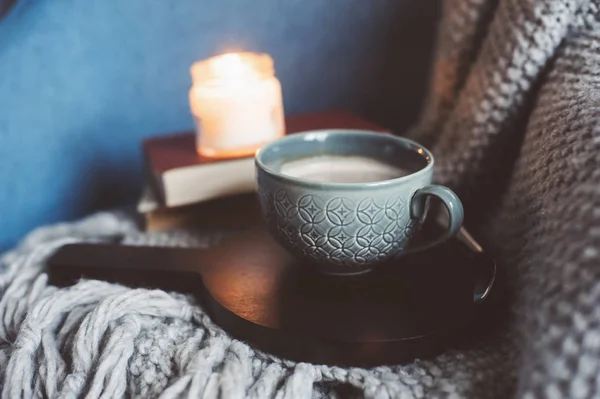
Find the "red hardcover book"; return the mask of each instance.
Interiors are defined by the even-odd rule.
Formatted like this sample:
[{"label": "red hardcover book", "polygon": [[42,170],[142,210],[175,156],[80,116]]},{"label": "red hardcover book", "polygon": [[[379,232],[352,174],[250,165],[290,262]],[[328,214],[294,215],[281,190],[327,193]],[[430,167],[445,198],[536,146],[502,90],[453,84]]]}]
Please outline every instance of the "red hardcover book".
[{"label": "red hardcover book", "polygon": [[[200,157],[196,151],[194,131],[147,138],[142,145],[148,177],[152,192],[147,194],[157,196],[154,200],[159,202],[162,207],[171,208],[203,202],[215,199],[253,192],[256,188],[254,165],[254,157],[219,160],[208,160]],[[286,135],[310,130],[327,129],[359,129],[381,131],[387,130],[346,111],[327,111],[329,112],[315,113],[286,117]]]}]

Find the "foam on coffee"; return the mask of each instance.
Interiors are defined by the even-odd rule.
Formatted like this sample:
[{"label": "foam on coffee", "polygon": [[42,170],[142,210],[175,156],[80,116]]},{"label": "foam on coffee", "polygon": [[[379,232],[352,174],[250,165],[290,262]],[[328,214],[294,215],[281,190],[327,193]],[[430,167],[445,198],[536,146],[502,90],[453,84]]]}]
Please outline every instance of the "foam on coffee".
[{"label": "foam on coffee", "polygon": [[357,156],[314,156],[287,162],[282,165],[280,172],[286,175],[303,179],[322,182],[337,183],[364,183],[388,180],[408,175],[410,173],[396,166],[367,157]]}]

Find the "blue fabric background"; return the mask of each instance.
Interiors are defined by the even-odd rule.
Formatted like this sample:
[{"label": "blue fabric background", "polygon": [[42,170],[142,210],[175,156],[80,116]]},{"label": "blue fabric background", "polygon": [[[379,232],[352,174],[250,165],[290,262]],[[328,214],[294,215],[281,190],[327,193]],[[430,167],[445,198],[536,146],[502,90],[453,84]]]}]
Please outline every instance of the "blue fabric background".
[{"label": "blue fabric background", "polygon": [[0,251],[5,250],[32,228],[45,223],[76,218],[99,208],[135,202],[142,184],[139,141],[146,136],[192,128],[187,99],[190,83],[189,68],[193,61],[229,50],[267,51],[274,57],[277,75],[282,82],[286,114],[343,107],[397,129],[405,128],[416,117],[426,81],[437,13],[437,2],[402,0],[218,0],[19,0],[0,22]]}]

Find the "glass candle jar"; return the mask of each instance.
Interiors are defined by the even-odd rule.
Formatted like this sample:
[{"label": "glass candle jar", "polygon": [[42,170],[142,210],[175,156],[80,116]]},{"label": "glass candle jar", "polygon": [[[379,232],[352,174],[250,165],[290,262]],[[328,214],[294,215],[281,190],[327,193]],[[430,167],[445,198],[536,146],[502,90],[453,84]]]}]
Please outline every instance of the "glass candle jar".
[{"label": "glass candle jar", "polygon": [[209,158],[227,158],[249,156],[264,144],[285,135],[285,127],[281,86],[274,74],[273,59],[268,54],[246,53],[229,53],[194,63],[191,68],[193,84],[189,94],[190,108],[196,122],[197,139],[196,143],[197,151],[201,156]]}]

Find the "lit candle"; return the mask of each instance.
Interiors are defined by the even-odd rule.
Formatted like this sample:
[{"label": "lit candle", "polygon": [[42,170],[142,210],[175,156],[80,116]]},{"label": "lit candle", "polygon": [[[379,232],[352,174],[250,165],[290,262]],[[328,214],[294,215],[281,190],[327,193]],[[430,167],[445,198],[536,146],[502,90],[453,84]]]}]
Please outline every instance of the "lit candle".
[{"label": "lit candle", "polygon": [[196,120],[197,140],[197,151],[202,156],[210,158],[222,158],[246,156],[251,155],[264,144],[284,135],[285,131],[281,86],[274,74],[273,60],[268,54],[242,53],[229,53],[194,63],[191,68],[193,83],[189,96],[191,111]]}]

